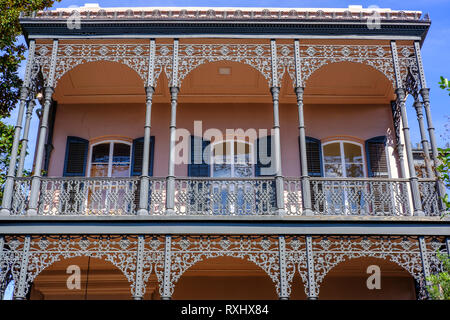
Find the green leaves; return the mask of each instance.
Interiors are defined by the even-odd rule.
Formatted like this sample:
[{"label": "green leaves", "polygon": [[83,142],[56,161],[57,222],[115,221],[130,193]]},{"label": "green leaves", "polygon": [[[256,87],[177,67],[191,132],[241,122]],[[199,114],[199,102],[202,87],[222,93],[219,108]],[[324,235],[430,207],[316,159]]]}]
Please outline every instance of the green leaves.
[{"label": "green leaves", "polygon": [[26,47],[18,41],[22,33],[19,18],[20,12],[30,12],[44,9],[53,5],[54,0],[1,0],[0,3],[0,91],[0,117],[8,117],[16,105],[19,98],[19,90],[23,82],[18,75],[18,71],[20,64],[25,58]]},{"label": "green leaves", "polygon": [[426,279],[432,284],[428,287],[428,291],[432,299],[437,300],[450,300],[450,273],[449,275],[450,267],[450,255],[444,254],[437,252],[437,257],[442,263],[443,271],[439,273],[431,275]]},{"label": "green leaves", "polygon": [[442,75],[440,78],[441,81],[437,84],[439,84],[441,89],[443,89],[449,91],[449,96],[450,94],[450,87],[448,79],[443,77]]}]

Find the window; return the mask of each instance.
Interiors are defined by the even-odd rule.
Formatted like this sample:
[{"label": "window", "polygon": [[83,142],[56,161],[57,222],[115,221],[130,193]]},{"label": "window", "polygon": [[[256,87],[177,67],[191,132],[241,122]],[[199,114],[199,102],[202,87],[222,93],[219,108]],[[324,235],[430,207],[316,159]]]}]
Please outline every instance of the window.
[{"label": "window", "polygon": [[211,176],[220,178],[233,177],[252,177],[254,174],[252,145],[246,142],[234,141],[225,141],[213,145],[212,150],[212,157]]},{"label": "window", "polygon": [[339,141],[337,142],[332,142],[323,144],[323,161],[325,177],[364,177],[365,175],[364,161],[363,157],[362,146],[353,142]]},{"label": "window", "polygon": [[113,141],[109,141],[107,142],[103,142],[96,144],[91,147],[91,154],[89,170],[89,176],[94,177],[130,177],[131,149],[131,144],[125,142]]}]

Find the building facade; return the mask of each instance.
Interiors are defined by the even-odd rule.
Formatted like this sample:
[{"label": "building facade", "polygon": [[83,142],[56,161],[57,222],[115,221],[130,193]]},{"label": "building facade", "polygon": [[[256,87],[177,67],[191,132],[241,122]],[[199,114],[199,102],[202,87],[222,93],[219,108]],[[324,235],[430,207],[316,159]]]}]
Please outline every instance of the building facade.
[{"label": "building facade", "polygon": [[[0,251],[2,291],[13,282],[15,299],[326,299],[428,299],[426,276],[440,269],[437,251],[450,252],[449,219],[441,217],[445,209],[440,199],[445,193],[432,166],[438,155],[420,49],[431,22],[422,12],[364,9],[355,5],[345,9],[175,8],[101,8],[91,5],[76,9],[61,9],[25,14],[20,17],[29,48],[12,154],[0,215]],[[426,175],[419,178],[415,171],[405,102],[408,95],[413,96],[427,163]],[[38,96],[40,123],[32,177],[22,176],[30,122]],[[367,278],[380,271],[381,283]]]}]

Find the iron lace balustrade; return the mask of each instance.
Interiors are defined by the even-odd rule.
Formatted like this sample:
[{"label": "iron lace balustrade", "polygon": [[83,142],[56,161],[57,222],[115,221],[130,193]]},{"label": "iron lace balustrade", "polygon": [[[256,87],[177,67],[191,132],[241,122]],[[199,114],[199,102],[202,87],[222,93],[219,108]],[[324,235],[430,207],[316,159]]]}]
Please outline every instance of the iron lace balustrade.
[{"label": "iron lace balustrade", "polygon": [[175,201],[175,213],[178,215],[228,215],[232,216],[243,215],[275,215],[276,202],[275,201],[275,178],[247,178],[243,179],[237,178],[176,178]]},{"label": "iron lace balustrade", "polygon": [[132,215],[136,214],[137,200],[137,192],[138,178],[101,178],[71,177],[69,178],[42,178],[39,200],[39,204],[38,215]]},{"label": "iron lace balustrade", "polygon": [[19,178],[15,177],[14,180],[14,185],[12,201],[11,206],[11,215],[25,215],[28,207],[28,203],[30,194],[31,182],[31,178],[27,177]]},{"label": "iron lace balustrade", "polygon": [[359,178],[311,178],[311,185],[312,203],[313,209],[316,215],[359,215],[382,216],[412,216],[410,188],[408,179]]},{"label": "iron lace balustrade", "polygon": [[426,216],[439,216],[445,209],[443,204],[439,197],[438,188],[439,188],[438,184],[438,180],[432,179],[419,179],[418,182],[419,189],[421,202],[422,202],[422,206]]}]

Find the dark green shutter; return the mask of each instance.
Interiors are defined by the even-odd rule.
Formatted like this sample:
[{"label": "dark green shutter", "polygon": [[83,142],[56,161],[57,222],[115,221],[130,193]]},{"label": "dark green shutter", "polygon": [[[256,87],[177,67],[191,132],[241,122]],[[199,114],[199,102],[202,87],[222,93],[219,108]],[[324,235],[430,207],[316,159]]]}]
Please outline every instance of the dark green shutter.
[{"label": "dark green shutter", "polygon": [[256,140],[254,148],[256,153],[255,157],[256,161],[255,166],[255,176],[271,176],[275,175],[275,168],[272,168],[273,173],[267,174],[269,173],[263,174],[260,169],[267,168],[271,168],[272,164],[272,136],[266,136]]},{"label": "dark green shutter", "polygon": [[389,176],[388,166],[386,154],[386,136],[379,136],[366,140],[365,145],[368,171],[369,177],[381,177],[388,178]]},{"label": "dark green shutter", "polygon": [[[210,177],[210,165],[205,160],[203,156],[206,148],[210,145],[210,141],[204,140],[203,141],[201,137],[191,136],[190,141],[190,162],[188,165],[188,176],[193,177]],[[209,156],[205,154],[205,158]]]},{"label": "dark green shutter", "polygon": [[67,138],[65,158],[63,176],[86,176],[86,168],[88,149],[89,141],[78,137],[68,136]]},{"label": "dark green shutter", "polygon": [[[306,137],[306,153],[307,159],[308,175],[311,176],[319,177],[323,176],[322,159],[321,143],[320,140],[310,137]],[[300,136],[299,138],[299,151],[300,149]]]},{"label": "dark green shutter", "polygon": [[[143,149],[144,151],[144,136],[133,140],[132,154],[131,169],[131,176],[140,176],[142,173]],[[149,176],[153,176],[154,151],[155,137],[151,135],[150,140],[150,148],[149,171]]]}]

